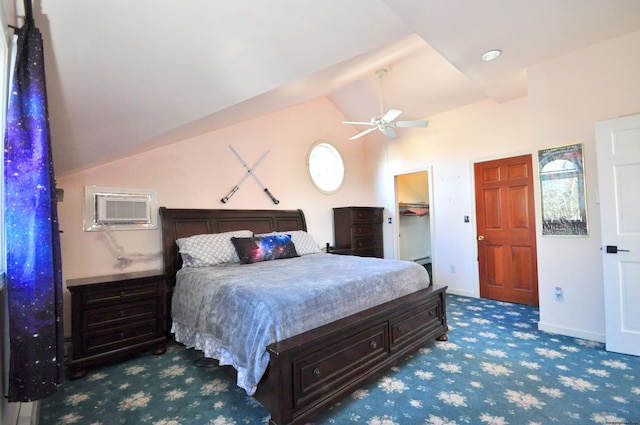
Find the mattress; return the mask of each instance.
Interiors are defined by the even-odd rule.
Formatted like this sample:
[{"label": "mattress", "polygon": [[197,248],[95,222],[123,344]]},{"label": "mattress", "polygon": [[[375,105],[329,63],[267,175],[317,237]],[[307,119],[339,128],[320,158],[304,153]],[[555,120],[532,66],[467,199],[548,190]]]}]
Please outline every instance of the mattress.
[{"label": "mattress", "polygon": [[317,253],[299,257],[250,264],[230,263],[209,267],[183,268],[178,272],[172,300],[172,330],[178,342],[203,351],[206,357],[218,359],[221,365],[232,365],[237,371],[237,384],[252,396],[269,363],[268,345],[430,286],[429,277],[423,266],[407,261]]}]

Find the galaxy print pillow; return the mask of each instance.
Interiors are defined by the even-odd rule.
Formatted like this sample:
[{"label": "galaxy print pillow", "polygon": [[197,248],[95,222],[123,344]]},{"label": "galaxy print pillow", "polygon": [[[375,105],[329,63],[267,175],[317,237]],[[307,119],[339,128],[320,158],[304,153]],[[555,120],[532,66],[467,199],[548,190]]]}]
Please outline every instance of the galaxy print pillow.
[{"label": "galaxy print pillow", "polygon": [[306,231],[298,230],[286,232],[276,232],[254,235],[257,236],[265,236],[276,235],[289,234],[295,246],[298,255],[302,256],[310,254],[319,253],[320,251],[316,242],[310,234],[309,235]]},{"label": "galaxy print pillow", "polygon": [[235,248],[241,263],[246,264],[287,258],[298,257],[295,246],[289,234],[284,235],[273,235],[257,236],[248,238],[236,237],[232,237],[231,240]]}]

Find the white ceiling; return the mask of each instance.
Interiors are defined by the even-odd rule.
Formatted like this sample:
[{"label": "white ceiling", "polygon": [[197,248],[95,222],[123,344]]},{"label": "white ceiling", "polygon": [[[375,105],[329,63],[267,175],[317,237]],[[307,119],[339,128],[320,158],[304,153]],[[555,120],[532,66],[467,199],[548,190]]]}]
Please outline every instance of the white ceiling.
[{"label": "white ceiling", "polygon": [[[39,0],[33,3],[36,24],[44,35],[50,120],[56,173],[60,175],[219,128],[325,95],[351,120],[366,120],[379,113],[379,83],[374,71],[383,67],[391,70],[383,80],[384,106],[404,110],[400,119],[418,119],[488,98],[501,102],[526,95],[526,68],[581,48],[640,30],[640,0],[306,0],[241,0],[225,1],[199,0]],[[485,50],[499,48],[505,53],[495,62],[485,63],[478,59]],[[382,137],[377,131],[366,137]]]}]

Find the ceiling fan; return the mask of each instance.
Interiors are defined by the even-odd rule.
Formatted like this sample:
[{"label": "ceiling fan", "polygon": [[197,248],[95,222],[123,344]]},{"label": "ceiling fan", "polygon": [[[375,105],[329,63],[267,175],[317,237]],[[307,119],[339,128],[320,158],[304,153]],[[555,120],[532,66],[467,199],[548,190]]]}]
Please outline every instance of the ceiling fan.
[{"label": "ceiling fan", "polygon": [[378,69],[375,74],[380,79],[380,115],[372,117],[370,122],[348,121],[344,121],[343,124],[365,125],[369,125],[369,128],[351,137],[350,136],[350,141],[361,137],[373,131],[378,130],[382,132],[389,140],[395,140],[398,136],[393,127],[419,127],[426,128],[428,125],[428,121],[419,120],[407,121],[394,121],[402,112],[402,111],[395,109],[389,109],[386,113],[384,112],[382,90],[382,79],[387,73],[387,69]]}]

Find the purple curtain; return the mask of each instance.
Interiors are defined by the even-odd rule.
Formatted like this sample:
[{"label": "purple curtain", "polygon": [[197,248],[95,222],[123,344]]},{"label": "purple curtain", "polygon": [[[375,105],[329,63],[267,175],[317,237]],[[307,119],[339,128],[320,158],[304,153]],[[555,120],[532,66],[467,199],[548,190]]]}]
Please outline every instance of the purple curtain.
[{"label": "purple curtain", "polygon": [[62,277],[58,217],[49,128],[42,38],[33,21],[29,4],[26,23],[22,28],[16,30],[17,42],[11,77],[5,139],[5,226],[7,261],[7,295],[9,331],[9,361],[7,397],[9,401],[31,401],[41,399],[53,393],[64,378],[64,341],[62,317]]}]

